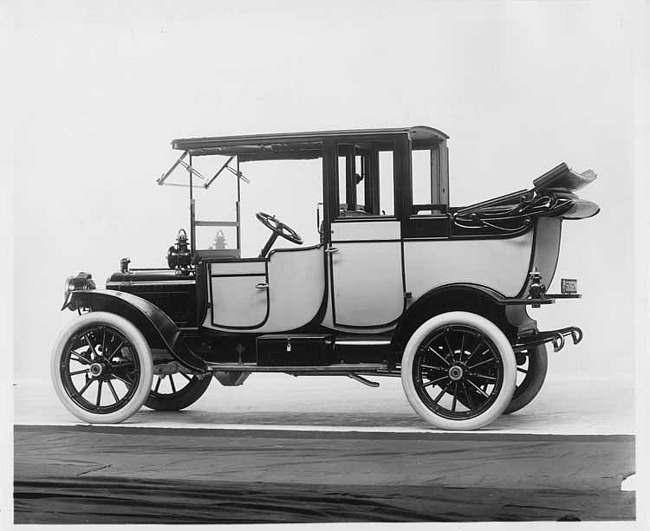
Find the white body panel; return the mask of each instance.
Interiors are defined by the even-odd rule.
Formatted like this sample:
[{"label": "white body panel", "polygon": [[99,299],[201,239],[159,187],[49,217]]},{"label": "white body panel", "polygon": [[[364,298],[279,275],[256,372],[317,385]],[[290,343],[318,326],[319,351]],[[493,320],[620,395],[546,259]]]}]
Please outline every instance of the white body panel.
[{"label": "white body panel", "polygon": [[[268,278],[264,262],[228,262],[211,264],[212,271],[246,274],[251,276],[212,277],[212,283],[216,280],[225,299],[222,303],[216,296],[213,303],[215,315],[214,322],[208,310],[203,326],[224,331],[256,325],[252,330],[262,333],[272,333],[299,328],[312,320],[320,310],[325,290],[325,278],[323,248],[279,250],[271,252],[268,261]],[[260,290],[254,286],[262,281],[268,283],[268,290]],[[266,317],[266,297],[269,301],[269,311]],[[233,290],[229,296],[225,295],[227,289]],[[227,314],[227,318],[219,320],[219,316]],[[264,319],[258,319],[264,310]],[[221,281],[228,281],[232,287],[226,287],[227,282]],[[257,272],[263,272],[260,277]]]},{"label": "white body panel", "polygon": [[[468,283],[486,286],[508,297],[517,297],[526,282],[533,250],[533,231],[513,238],[434,240],[400,240],[400,224],[396,221],[346,221],[332,224],[333,242],[332,253],[328,253],[328,272],[324,271],[324,248],[275,250],[270,255],[268,261],[230,261],[211,264],[211,293],[213,308],[208,310],[203,326],[224,331],[244,330],[257,333],[277,333],[302,327],[315,318],[325,297],[327,306],[322,323],[325,327],[342,331],[372,333],[391,330],[403,313],[405,306],[405,291],[411,293],[411,303],[434,288],[453,283]],[[559,223],[548,223],[548,227],[542,224],[548,235],[545,247],[556,251],[559,241]],[[255,288],[258,283],[268,283],[268,290]],[[326,276],[331,284],[325,294]],[[549,269],[555,263],[543,264],[543,269]]]},{"label": "white body panel", "polygon": [[272,252],[269,261],[269,293],[271,304],[271,310],[268,321],[259,331],[267,333],[286,330],[295,329],[308,323],[316,316],[322,304],[325,292],[325,279],[323,247],[285,252],[281,250]]},{"label": "white body panel", "polygon": [[264,262],[249,262],[210,263],[210,291],[209,300],[211,307],[204,325],[215,328],[252,328],[262,325],[267,318],[269,302],[267,290],[257,288],[258,283],[267,283],[266,266]]},{"label": "white body panel", "polygon": [[[384,327],[399,318],[404,308],[404,301],[401,258],[400,225],[398,221],[356,221],[332,222],[332,246],[339,251],[331,254],[330,281],[333,287],[329,294],[328,309],[324,322],[325,326],[337,328],[372,327]],[[331,300],[331,291],[335,298]]]},{"label": "white body panel", "polygon": [[348,221],[344,221],[332,222],[332,242],[347,241],[389,240],[399,240],[401,236],[400,224],[397,220],[393,221],[363,221],[352,220]]},{"label": "white body panel", "polygon": [[514,297],[520,292],[527,278],[533,243],[533,230],[516,238],[499,239],[446,240],[436,241],[405,241],[404,246],[404,257],[406,290],[411,292],[413,300],[436,287],[453,283],[472,283],[489,287],[508,297]]},{"label": "white body panel", "polygon": [[210,264],[210,272],[211,276],[218,275],[246,275],[255,274],[266,276],[266,264],[264,260],[260,259],[261,260],[249,261],[240,261],[218,262]]},{"label": "white body panel", "polygon": [[335,320],[337,325],[352,327],[364,327],[384,325],[395,321],[401,314],[404,308],[401,259],[401,244],[397,242],[375,242],[371,243],[337,243],[336,247],[340,251],[332,255]]},{"label": "white body panel", "polygon": [[391,323],[384,326],[379,325],[366,327],[362,329],[352,326],[346,326],[339,324],[334,325],[334,315],[332,309],[332,302],[329,292],[328,297],[327,306],[323,320],[322,325],[327,328],[339,331],[353,333],[357,333],[361,332],[370,334],[387,332],[395,328],[395,323]]}]

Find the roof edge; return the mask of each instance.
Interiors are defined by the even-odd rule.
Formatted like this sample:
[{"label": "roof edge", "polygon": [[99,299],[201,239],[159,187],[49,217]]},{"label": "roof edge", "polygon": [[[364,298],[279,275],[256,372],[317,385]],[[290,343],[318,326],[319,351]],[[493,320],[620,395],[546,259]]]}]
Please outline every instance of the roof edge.
[{"label": "roof edge", "polygon": [[343,138],[349,136],[390,136],[407,135],[416,140],[423,140],[429,138],[436,138],[440,140],[446,140],[450,137],[438,129],[427,126],[420,125],[407,128],[387,128],[319,131],[248,135],[239,135],[215,137],[203,137],[174,139],[171,143],[172,148],[182,150],[203,149],[220,146],[231,146],[241,144],[281,142],[289,143],[322,140],[326,138]]}]

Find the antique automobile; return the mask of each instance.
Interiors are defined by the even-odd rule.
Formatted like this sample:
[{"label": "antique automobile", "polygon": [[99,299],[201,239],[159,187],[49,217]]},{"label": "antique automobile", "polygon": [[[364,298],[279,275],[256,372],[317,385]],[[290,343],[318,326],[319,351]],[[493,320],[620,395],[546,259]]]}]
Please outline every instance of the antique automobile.
[{"label": "antique automobile", "polygon": [[[400,377],[407,399],[422,420],[442,430],[471,430],[486,426],[502,414],[517,411],[531,402],[541,389],[547,372],[547,344],[560,351],[569,337],[575,345],[582,339],[582,331],[575,326],[541,332],[526,309],[579,297],[576,279],[562,279],[560,293],[548,293],[557,266],[562,222],[596,216],[600,207],[574,194],[597,177],[590,169],[580,174],[562,163],[533,181],[532,187],[468,206],[449,206],[448,136],[434,128],[419,126],[410,128],[293,133],[177,139],[171,145],[181,156],[157,181],[159,185],[187,186],[189,197],[189,228],[178,232],[175,243],[167,250],[167,268],[130,268],[127,257],[106,282],[106,289],[97,289],[89,272],[66,279],[64,308],[80,314],[62,333],[53,350],[51,372],[57,394],[66,408],[86,423],[119,423],[145,406],[155,410],[180,410],[199,400],[214,378],[227,387],[241,385],[251,373],[284,373],[296,376],[344,376],[375,388],[375,377]],[[274,215],[259,211],[255,216],[271,234],[257,256],[242,256],[242,203],[247,186],[256,186],[247,169],[287,161],[312,161],[317,169],[322,200],[313,205],[314,245],[304,246],[300,235]],[[228,221],[199,211],[198,205],[219,181],[232,183],[232,215]],[[224,235],[227,231],[235,245],[227,248]]]}]

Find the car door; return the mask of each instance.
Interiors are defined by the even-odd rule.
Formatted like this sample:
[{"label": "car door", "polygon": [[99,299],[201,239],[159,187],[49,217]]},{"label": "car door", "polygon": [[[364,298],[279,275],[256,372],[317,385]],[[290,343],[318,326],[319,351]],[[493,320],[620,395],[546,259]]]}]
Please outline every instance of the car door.
[{"label": "car door", "polygon": [[400,317],[404,308],[404,297],[402,263],[402,250],[399,221],[387,219],[374,221],[336,221],[332,223],[332,243],[329,249],[332,293],[332,304],[334,324],[338,326],[357,328],[375,328],[390,325]]},{"label": "car door", "polygon": [[208,278],[208,304],[209,308],[204,325],[213,328],[238,330],[257,329],[265,323],[269,314],[268,271],[268,261],[264,259],[246,259],[235,261],[213,262],[207,264]]},{"label": "car door", "polygon": [[404,304],[401,228],[396,216],[394,178],[395,145],[392,138],[381,140],[360,138],[353,142],[339,143],[331,154],[329,181],[333,183],[330,201],[329,245],[327,249],[330,287],[330,305],[332,324],[336,327],[359,329],[379,328],[391,325],[402,315]]}]

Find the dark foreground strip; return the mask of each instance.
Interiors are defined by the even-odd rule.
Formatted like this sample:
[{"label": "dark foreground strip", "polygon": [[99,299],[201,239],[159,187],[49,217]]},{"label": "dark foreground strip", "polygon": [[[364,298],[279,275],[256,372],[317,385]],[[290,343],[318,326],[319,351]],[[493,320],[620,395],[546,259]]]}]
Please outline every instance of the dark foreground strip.
[{"label": "dark foreground strip", "polygon": [[16,426],[14,432],[14,469],[15,523],[60,523],[220,523],[492,521],[556,520],[569,517],[584,520],[633,520],[635,516],[635,493],[620,491],[620,480],[634,472],[634,436],[539,436],[477,433],[465,434],[434,433],[416,434],[384,433],[151,429],[121,427],[38,427]]},{"label": "dark foreground strip", "polygon": [[91,523],[96,524],[177,524],[327,522],[405,522],[428,521],[460,522],[483,521],[553,521],[567,518],[585,520],[633,520],[635,512],[634,494],[613,491],[537,490],[394,486],[389,487],[344,485],[230,484],[226,483],[142,481],[133,479],[126,482],[108,478],[97,480],[79,478],[75,480],[46,479],[39,481],[17,481],[15,485],[15,524]]}]

